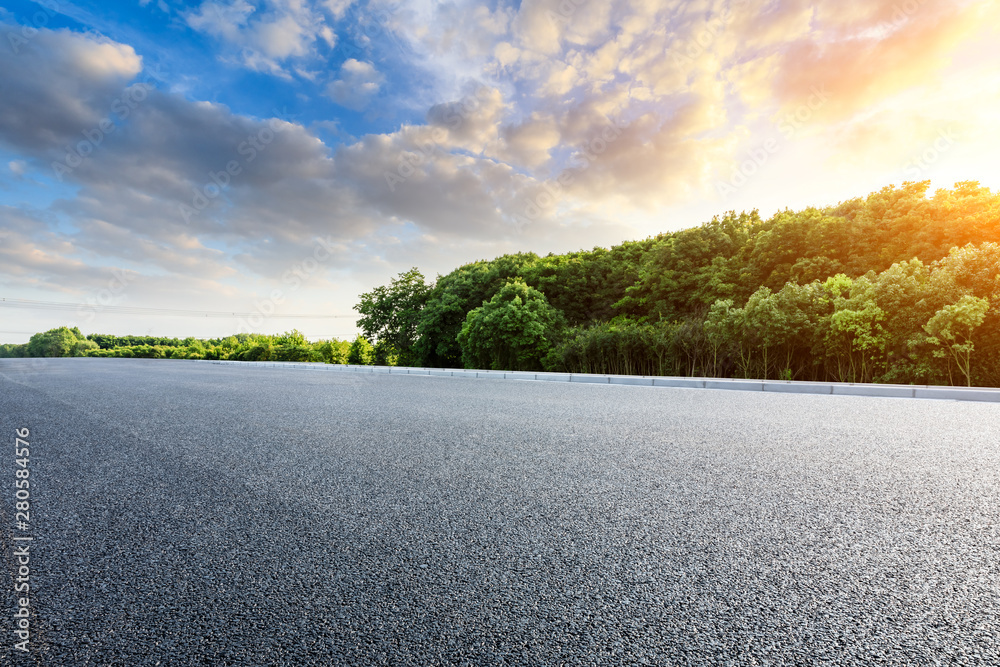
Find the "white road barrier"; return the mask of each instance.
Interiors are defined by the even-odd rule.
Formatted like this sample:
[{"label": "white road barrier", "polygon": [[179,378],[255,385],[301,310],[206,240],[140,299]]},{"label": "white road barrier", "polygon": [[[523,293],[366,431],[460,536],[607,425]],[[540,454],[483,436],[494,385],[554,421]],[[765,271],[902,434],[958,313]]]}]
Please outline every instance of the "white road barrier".
[{"label": "white road barrier", "polygon": [[811,394],[851,395],[862,396],[956,400],[986,402],[1000,402],[1000,389],[938,386],[808,382],[793,381],[614,375],[500,371],[482,370],[348,365],[302,362],[204,361],[200,363],[234,364],[249,368],[262,367],[299,368],[322,371],[421,375],[475,378],[645,386]]}]

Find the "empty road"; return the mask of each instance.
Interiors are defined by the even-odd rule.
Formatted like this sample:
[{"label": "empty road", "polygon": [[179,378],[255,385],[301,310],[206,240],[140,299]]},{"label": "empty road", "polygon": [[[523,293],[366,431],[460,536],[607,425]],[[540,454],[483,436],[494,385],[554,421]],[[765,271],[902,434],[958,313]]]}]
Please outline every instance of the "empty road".
[{"label": "empty road", "polygon": [[[6,572],[1,581],[0,665],[583,665],[1000,664],[1000,404],[510,381],[225,366],[185,361],[99,359],[0,360],[0,528]],[[30,579],[27,653],[18,648],[19,577]],[[30,521],[17,527],[15,483],[30,472]],[[17,462],[16,429],[27,429],[30,458]]]}]

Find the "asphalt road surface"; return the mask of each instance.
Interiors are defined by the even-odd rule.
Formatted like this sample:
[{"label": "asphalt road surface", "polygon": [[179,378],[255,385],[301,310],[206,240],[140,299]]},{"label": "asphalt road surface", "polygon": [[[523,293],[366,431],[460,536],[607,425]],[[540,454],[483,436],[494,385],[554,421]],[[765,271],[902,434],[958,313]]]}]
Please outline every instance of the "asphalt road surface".
[{"label": "asphalt road surface", "polygon": [[[1000,664],[1000,405],[933,400],[807,395],[322,372],[150,360],[0,360],[0,524],[7,575],[3,576],[0,665],[619,665]],[[15,429],[29,428],[30,522],[24,530],[15,524]],[[17,550],[30,545],[29,651],[17,649]]]}]

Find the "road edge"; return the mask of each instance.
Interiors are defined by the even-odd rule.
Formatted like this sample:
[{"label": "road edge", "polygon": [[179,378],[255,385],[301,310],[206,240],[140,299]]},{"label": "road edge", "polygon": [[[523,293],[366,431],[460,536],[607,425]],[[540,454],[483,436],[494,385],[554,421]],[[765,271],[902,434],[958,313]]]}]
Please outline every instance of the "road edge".
[{"label": "road edge", "polygon": [[311,362],[291,362],[199,360],[203,363],[261,367],[302,368],[320,371],[420,375],[511,380],[601,384],[790,393],[954,400],[1000,403],[1000,389],[990,388],[858,383],[845,383],[679,377],[587,374],[460,369],[348,365]]}]

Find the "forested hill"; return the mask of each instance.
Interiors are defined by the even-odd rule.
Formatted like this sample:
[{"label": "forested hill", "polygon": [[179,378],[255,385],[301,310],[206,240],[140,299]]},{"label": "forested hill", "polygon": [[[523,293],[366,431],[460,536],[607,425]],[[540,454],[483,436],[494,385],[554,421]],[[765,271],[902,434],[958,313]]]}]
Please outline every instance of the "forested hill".
[{"label": "forested hill", "polygon": [[764,221],[755,213],[728,213],[700,226],[612,247],[541,257],[527,252],[464,265],[428,285],[416,268],[361,297],[359,325],[376,344],[376,361],[427,366],[457,366],[597,372],[888,382],[999,385],[1000,377],[1000,195],[969,181],[929,195],[927,181],[893,187],[831,207],[781,212]]},{"label": "forested hill", "polygon": [[826,209],[787,210],[762,221],[756,212],[724,215],[700,226],[612,247],[541,257],[527,252],[464,265],[428,284],[416,268],[359,297],[359,324],[368,339],[308,342],[297,330],[278,335],[239,334],[222,339],[198,340],[89,334],[65,327],[37,334],[25,345],[0,345],[0,356],[111,356],[204,359],[313,361],[578,372],[1000,386],[1000,195],[969,181],[928,196],[926,182],[894,187]]}]

